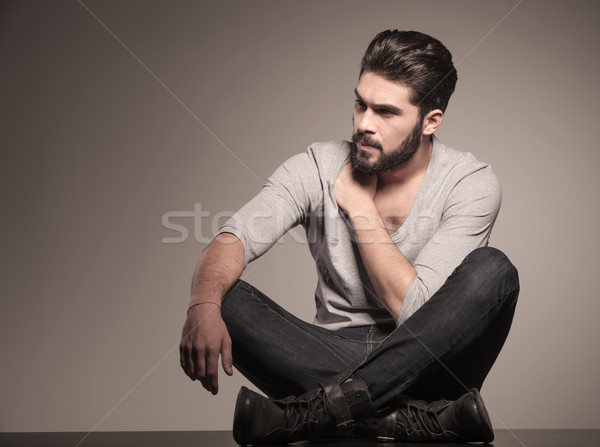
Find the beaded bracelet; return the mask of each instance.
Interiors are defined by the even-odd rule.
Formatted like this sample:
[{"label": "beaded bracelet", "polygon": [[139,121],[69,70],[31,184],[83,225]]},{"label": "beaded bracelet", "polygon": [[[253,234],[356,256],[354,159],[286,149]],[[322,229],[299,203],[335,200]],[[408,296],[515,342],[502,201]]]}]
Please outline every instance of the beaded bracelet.
[{"label": "beaded bracelet", "polygon": [[221,310],[221,306],[217,303],[215,302],[211,302],[208,301],[204,302],[200,302],[190,305],[187,311],[188,315],[189,313],[189,311],[194,307],[203,304],[212,304],[216,305],[219,309],[220,310]]}]

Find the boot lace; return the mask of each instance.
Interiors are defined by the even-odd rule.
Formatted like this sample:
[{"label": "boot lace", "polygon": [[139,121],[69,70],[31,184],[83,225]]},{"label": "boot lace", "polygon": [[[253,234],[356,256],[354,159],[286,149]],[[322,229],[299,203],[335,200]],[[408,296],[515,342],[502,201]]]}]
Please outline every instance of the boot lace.
[{"label": "boot lace", "polygon": [[283,417],[286,425],[286,429],[292,432],[304,432],[313,433],[317,427],[323,429],[331,419],[328,414],[326,403],[325,391],[321,388],[317,391],[307,396],[295,397],[289,397],[284,403],[284,413]]},{"label": "boot lace", "polygon": [[397,420],[404,429],[408,437],[423,439],[434,439],[444,434],[444,430],[436,412],[427,409],[420,405],[408,402],[406,406],[399,409],[399,416]]}]

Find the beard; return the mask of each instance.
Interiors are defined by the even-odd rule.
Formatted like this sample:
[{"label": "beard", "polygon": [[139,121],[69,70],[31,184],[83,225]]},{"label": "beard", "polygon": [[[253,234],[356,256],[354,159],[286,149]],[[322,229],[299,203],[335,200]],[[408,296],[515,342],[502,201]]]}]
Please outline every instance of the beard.
[{"label": "beard", "polygon": [[[352,135],[351,154],[352,167],[368,174],[373,174],[380,172],[391,171],[407,163],[414,155],[420,146],[422,134],[422,122],[418,121],[404,141],[397,147],[388,153],[384,153],[382,145],[361,132],[356,132]],[[357,143],[377,148],[381,151],[376,161],[371,160],[372,156],[369,152],[363,151],[358,148]]]}]

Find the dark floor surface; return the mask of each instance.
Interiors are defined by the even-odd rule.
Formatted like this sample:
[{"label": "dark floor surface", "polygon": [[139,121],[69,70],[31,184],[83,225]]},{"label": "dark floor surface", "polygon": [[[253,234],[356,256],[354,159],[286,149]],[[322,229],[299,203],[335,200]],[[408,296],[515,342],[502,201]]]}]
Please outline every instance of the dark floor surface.
[{"label": "dark floor surface", "polygon": [[[90,434],[74,432],[29,433],[0,433],[0,447],[122,447],[233,447],[237,445],[233,439],[230,431],[207,431],[157,432],[95,432]],[[495,440],[491,445],[498,447],[600,447],[600,430],[579,430],[575,429],[553,430],[544,430],[516,429],[514,430],[495,430]],[[413,444],[405,443],[401,444],[379,443],[373,440],[359,439],[337,439],[314,442],[302,442],[294,444],[295,446],[326,447],[341,446],[354,447],[391,446],[396,445],[420,447],[434,446],[439,447],[460,444],[431,444],[427,443]]]}]

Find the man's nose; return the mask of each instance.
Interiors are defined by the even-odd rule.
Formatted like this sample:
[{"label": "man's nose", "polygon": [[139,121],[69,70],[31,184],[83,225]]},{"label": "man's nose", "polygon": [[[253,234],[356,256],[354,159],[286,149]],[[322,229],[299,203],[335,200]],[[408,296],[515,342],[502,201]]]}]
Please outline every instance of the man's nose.
[{"label": "man's nose", "polygon": [[372,134],[376,133],[375,121],[375,117],[372,111],[368,109],[356,116],[355,119],[358,133],[359,132]]}]

